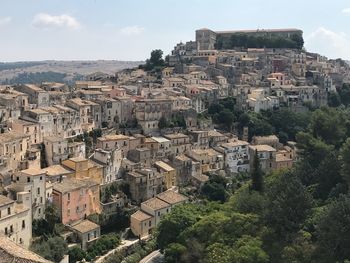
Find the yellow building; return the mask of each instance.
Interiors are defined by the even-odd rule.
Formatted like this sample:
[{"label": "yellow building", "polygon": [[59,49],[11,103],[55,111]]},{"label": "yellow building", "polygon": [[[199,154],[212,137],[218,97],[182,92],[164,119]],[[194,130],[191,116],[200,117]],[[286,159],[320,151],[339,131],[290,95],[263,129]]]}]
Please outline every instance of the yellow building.
[{"label": "yellow building", "polygon": [[71,158],[62,162],[62,166],[63,165],[74,171],[74,177],[77,179],[88,179],[92,180],[100,185],[103,181],[103,166],[100,165],[88,159],[80,157],[75,157],[77,158]]},{"label": "yellow building", "polygon": [[154,163],[156,167],[161,174],[163,174],[165,188],[168,189],[176,185],[176,173],[175,169],[166,163],[162,161],[158,161]]}]

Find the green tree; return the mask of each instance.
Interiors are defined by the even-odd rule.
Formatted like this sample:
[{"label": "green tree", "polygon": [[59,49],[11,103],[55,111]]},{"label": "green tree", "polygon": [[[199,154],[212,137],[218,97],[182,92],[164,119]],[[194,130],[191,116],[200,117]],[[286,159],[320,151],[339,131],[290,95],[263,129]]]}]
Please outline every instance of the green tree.
[{"label": "green tree", "polygon": [[251,189],[255,191],[262,192],[263,190],[263,172],[261,168],[259,156],[257,150],[256,150],[254,154],[253,165],[251,173],[251,177],[252,181],[251,185]]},{"label": "green tree", "polygon": [[297,49],[302,49],[304,45],[304,40],[302,36],[303,35],[298,34],[294,34],[291,36],[291,40],[294,41]]},{"label": "green tree", "polygon": [[266,213],[266,224],[273,229],[279,239],[284,240],[288,240],[292,234],[298,232],[309,212],[312,204],[312,198],[297,176],[295,176],[292,172],[288,171],[277,175],[270,183],[267,191],[268,203]]},{"label": "green tree", "polygon": [[341,105],[341,99],[338,93],[336,92],[330,92],[328,96],[328,105],[331,107],[337,107]]},{"label": "green tree", "polygon": [[339,92],[339,96],[342,104],[345,104],[343,105],[348,106],[350,103],[350,84],[343,84],[343,85],[338,92]]},{"label": "green tree", "polygon": [[339,199],[332,202],[327,208],[325,212],[321,218],[318,224],[317,233],[318,238],[317,241],[318,246],[317,253],[319,256],[319,262],[342,262],[345,260],[350,258],[350,248],[349,244],[350,230],[350,196],[341,195]]},{"label": "green tree", "polygon": [[316,110],[312,115],[310,126],[313,137],[321,139],[326,143],[331,145],[338,146],[344,141],[346,133],[346,129],[345,125],[346,119],[343,113],[339,110],[332,108],[327,107],[323,107],[323,108]]},{"label": "green tree", "polygon": [[86,253],[79,247],[76,246],[68,250],[69,259],[69,263],[74,263],[82,260],[86,257]]},{"label": "green tree", "polygon": [[265,263],[269,262],[269,257],[267,253],[262,249],[262,241],[257,238],[256,238],[246,235],[236,241],[234,245],[234,260],[231,262],[244,263]]},{"label": "green tree", "polygon": [[347,182],[348,188],[350,188],[350,138],[348,138],[344,144],[343,144],[340,152],[341,166],[341,174],[344,180]]},{"label": "green tree", "polygon": [[41,240],[41,242],[37,243],[33,243],[31,247],[31,250],[45,258],[54,262],[60,262],[63,258],[67,251],[67,245],[65,241],[62,237],[57,236],[55,237],[51,237],[47,239],[49,240]]},{"label": "green tree", "polygon": [[175,207],[172,211],[163,218],[158,226],[157,231],[157,235],[156,233],[158,247],[163,250],[168,244],[173,243],[180,241],[178,239],[181,233],[191,226],[196,223],[199,216],[198,211],[190,204],[186,204],[188,205],[183,205]]},{"label": "green tree", "polygon": [[223,109],[225,110],[221,111],[219,117],[218,115],[218,120],[220,124],[224,124],[226,128],[230,131],[231,131],[233,125],[235,120],[235,115],[228,109]]},{"label": "green tree", "polygon": [[168,121],[167,120],[164,116],[162,116],[159,121],[158,124],[158,128],[161,129],[167,128],[169,125]]},{"label": "green tree", "polygon": [[210,176],[209,181],[208,181],[203,185],[201,189],[201,193],[206,196],[209,200],[214,201],[216,201],[225,202],[229,196],[227,190],[226,192],[226,187],[227,181],[224,177],[214,174]]},{"label": "green tree", "polygon": [[229,263],[234,262],[234,253],[233,248],[224,244],[220,243],[215,243],[207,247],[206,252],[207,256],[205,260],[206,263]]},{"label": "green tree", "polygon": [[143,68],[147,71],[151,71],[153,70],[160,71],[160,70],[165,64],[165,62],[163,58],[163,51],[159,49],[157,49],[151,52],[151,58],[146,60],[146,64],[141,66]]},{"label": "green tree", "polygon": [[179,263],[181,262],[181,258],[186,251],[186,247],[178,243],[172,243],[168,245],[164,252],[165,262],[166,263]]},{"label": "green tree", "polygon": [[313,254],[315,251],[315,246],[312,241],[312,235],[309,233],[304,231],[300,231],[294,238],[291,244],[290,244],[283,248],[282,255],[282,261],[285,263],[308,263],[313,262]]}]

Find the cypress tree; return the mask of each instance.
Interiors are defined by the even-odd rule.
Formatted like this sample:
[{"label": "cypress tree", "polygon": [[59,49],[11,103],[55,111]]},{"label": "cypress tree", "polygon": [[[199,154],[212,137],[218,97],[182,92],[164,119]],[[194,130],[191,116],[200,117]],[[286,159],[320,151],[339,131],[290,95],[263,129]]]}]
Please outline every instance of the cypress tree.
[{"label": "cypress tree", "polygon": [[257,150],[256,149],[254,156],[253,166],[251,172],[251,178],[252,180],[251,189],[255,191],[262,192],[263,190],[263,172],[261,168],[260,161]]}]

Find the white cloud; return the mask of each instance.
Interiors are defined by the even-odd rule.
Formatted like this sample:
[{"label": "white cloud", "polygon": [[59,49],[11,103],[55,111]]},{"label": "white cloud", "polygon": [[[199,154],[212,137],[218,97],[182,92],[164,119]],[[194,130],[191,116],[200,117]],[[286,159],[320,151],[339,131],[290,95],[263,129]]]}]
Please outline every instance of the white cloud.
[{"label": "white cloud", "polygon": [[137,25],[133,25],[135,26],[128,26],[121,29],[120,32],[125,35],[138,35],[144,32],[144,28]]},{"label": "white cloud", "polygon": [[344,10],[343,8],[341,12],[346,14],[350,14],[350,8],[344,8]]},{"label": "white cloud", "polygon": [[2,17],[4,18],[0,18],[0,26],[2,26],[8,24],[12,21],[12,18],[10,17]]},{"label": "white cloud", "polygon": [[41,28],[67,28],[73,30],[79,29],[81,26],[77,19],[71,16],[66,14],[58,15],[52,15],[44,13],[39,13],[34,17],[32,22],[34,26]]},{"label": "white cloud", "polygon": [[322,55],[328,56],[332,58],[337,58],[350,59],[350,40],[347,34],[343,32],[335,32],[324,27],[320,27],[308,36],[305,39],[306,44],[304,45],[312,52],[318,52]]}]

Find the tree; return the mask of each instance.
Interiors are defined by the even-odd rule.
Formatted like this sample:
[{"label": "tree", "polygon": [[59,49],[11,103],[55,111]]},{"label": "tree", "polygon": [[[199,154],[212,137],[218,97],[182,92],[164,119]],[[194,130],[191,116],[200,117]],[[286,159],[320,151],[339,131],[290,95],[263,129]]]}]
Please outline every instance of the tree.
[{"label": "tree", "polygon": [[140,66],[142,67],[147,71],[151,71],[153,70],[160,71],[160,70],[165,64],[165,62],[163,58],[163,51],[159,49],[157,49],[151,52],[151,58],[146,60],[146,64],[144,66]]},{"label": "tree", "polygon": [[67,251],[67,244],[63,238],[58,236],[54,237],[50,237],[47,241],[43,240],[40,241],[42,242],[37,243],[33,243],[31,247],[31,250],[40,255],[46,259],[56,262],[60,262],[63,258]]},{"label": "tree", "polygon": [[297,49],[302,49],[304,45],[304,40],[301,34],[294,34],[291,36],[291,40],[294,41],[295,44]]},{"label": "tree", "polygon": [[283,248],[282,255],[282,261],[286,263],[294,263],[296,262],[301,263],[305,263],[314,262],[312,261],[313,257],[313,254],[315,250],[315,246],[312,242],[312,235],[309,233],[304,231],[300,231],[297,235],[292,242],[292,244],[290,244]]},{"label": "tree", "polygon": [[276,175],[274,179],[270,182],[267,193],[268,201],[265,218],[266,224],[272,228],[280,240],[288,240],[292,234],[298,232],[305,219],[310,211],[312,198],[300,181],[298,177],[294,175],[290,170]]},{"label": "tree", "polygon": [[255,191],[262,192],[263,190],[263,172],[261,168],[260,161],[257,150],[255,150],[253,165],[251,173],[251,177],[252,181],[251,185],[251,189]]},{"label": "tree", "polygon": [[331,107],[337,107],[341,105],[341,99],[338,93],[339,92],[335,92],[333,91],[329,93],[328,98],[328,105]]},{"label": "tree", "polygon": [[159,121],[158,124],[159,129],[163,129],[168,127],[169,124],[168,123],[167,119],[163,116],[162,116]]},{"label": "tree", "polygon": [[185,253],[186,249],[186,247],[178,243],[172,243],[168,245],[164,252],[165,262],[166,263],[180,263],[182,255]]},{"label": "tree", "polygon": [[224,124],[226,128],[230,131],[231,131],[233,123],[234,123],[235,119],[235,115],[228,109],[224,109],[220,114],[218,117],[218,122]]},{"label": "tree", "polygon": [[349,190],[350,188],[350,138],[348,138],[344,144],[343,144],[340,152],[341,166],[341,174],[343,178],[347,183]]},{"label": "tree", "polygon": [[334,108],[324,107],[323,108],[316,110],[312,115],[310,126],[311,134],[316,138],[322,139],[325,143],[333,145],[337,147],[343,142],[346,135],[346,129],[345,125],[346,119],[344,115],[341,111]]},{"label": "tree", "polygon": [[86,253],[80,247],[76,246],[68,250],[69,259],[69,263],[74,263],[82,260],[86,257]]},{"label": "tree", "polygon": [[342,104],[345,104],[343,105],[348,106],[350,103],[350,84],[343,84],[343,85],[338,92],[339,92],[339,96]]},{"label": "tree", "polygon": [[234,256],[232,261],[230,262],[245,263],[265,263],[269,262],[269,257],[266,252],[262,249],[262,241],[257,238],[256,238],[246,235],[236,241],[234,245]]},{"label": "tree", "polygon": [[156,233],[158,248],[163,249],[171,243],[175,243],[179,241],[178,239],[181,233],[186,229],[196,223],[199,216],[198,211],[195,210],[193,205],[187,204],[189,205],[183,205],[175,207],[173,210],[162,219],[157,229],[157,235]]},{"label": "tree", "polygon": [[215,243],[211,245],[206,249],[207,257],[205,262],[208,263],[228,263],[233,262],[234,254],[233,248],[225,244],[219,243]]},{"label": "tree", "polygon": [[263,214],[266,208],[266,199],[265,195],[255,191],[250,191],[246,188],[242,189],[241,187],[235,194],[231,200],[233,202],[233,206],[234,210],[240,213],[248,214],[250,213],[254,214],[261,215]]},{"label": "tree", "polygon": [[318,224],[317,235],[318,239],[317,240],[318,247],[317,252],[320,256],[318,262],[342,262],[347,259],[350,259],[350,248],[349,244],[350,230],[350,199],[349,195],[341,195],[338,200],[333,201],[327,208],[320,220]]},{"label": "tree", "polygon": [[209,200],[213,201],[217,201],[224,202],[228,199],[228,194],[226,190],[226,186],[227,182],[225,178],[221,176],[214,174],[209,179],[202,187],[201,189],[201,193],[206,196]]}]

